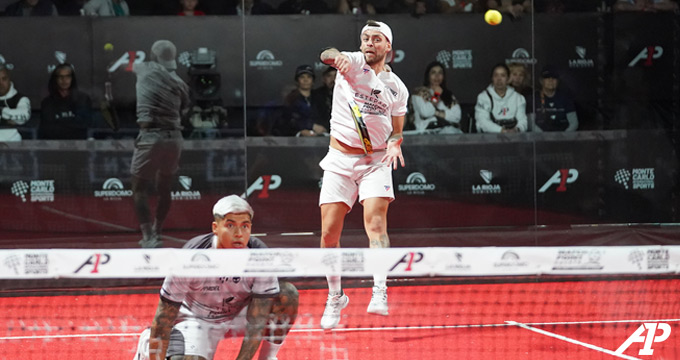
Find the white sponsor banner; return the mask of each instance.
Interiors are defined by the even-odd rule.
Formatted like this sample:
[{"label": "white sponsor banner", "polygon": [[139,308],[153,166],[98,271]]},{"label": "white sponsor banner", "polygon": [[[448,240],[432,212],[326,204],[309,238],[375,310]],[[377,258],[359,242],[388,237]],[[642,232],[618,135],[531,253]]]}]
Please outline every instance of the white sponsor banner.
[{"label": "white sponsor banner", "polygon": [[344,276],[370,276],[376,273],[384,273],[390,276],[495,276],[545,274],[557,275],[608,274],[671,274],[680,272],[680,246],[635,246],[603,247],[479,247],[457,248],[446,247],[369,249],[353,248],[331,249],[286,249],[280,248],[258,249],[40,249],[0,250],[0,279],[53,278],[160,278],[170,275],[194,277],[209,276],[324,276],[328,274],[340,274]]}]

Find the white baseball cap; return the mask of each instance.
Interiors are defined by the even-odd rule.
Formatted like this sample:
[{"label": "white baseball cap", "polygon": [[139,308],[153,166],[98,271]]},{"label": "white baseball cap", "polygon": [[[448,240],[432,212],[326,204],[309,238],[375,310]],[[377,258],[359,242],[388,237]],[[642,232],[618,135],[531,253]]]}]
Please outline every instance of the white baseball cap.
[{"label": "white baseball cap", "polygon": [[249,213],[252,220],[254,215],[254,211],[247,201],[240,197],[236,195],[229,195],[218,200],[215,204],[213,208],[213,216],[223,217],[230,213]]},{"label": "white baseball cap", "polygon": [[370,20],[371,24],[367,24],[363,27],[361,31],[361,35],[368,30],[377,30],[383,34],[387,39],[389,43],[393,45],[393,37],[391,29],[388,25],[382,22],[375,21],[371,21]]},{"label": "white baseball cap", "polygon": [[175,61],[177,51],[175,45],[171,41],[167,40],[158,40],[153,44],[151,48],[151,52],[155,55],[155,61],[162,65],[167,69],[173,70],[177,69],[176,59]]}]

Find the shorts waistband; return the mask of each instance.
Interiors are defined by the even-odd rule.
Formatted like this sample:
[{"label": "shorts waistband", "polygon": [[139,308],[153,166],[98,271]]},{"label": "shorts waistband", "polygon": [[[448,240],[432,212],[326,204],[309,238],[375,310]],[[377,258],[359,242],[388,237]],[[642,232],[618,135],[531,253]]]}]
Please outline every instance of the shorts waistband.
[{"label": "shorts waistband", "polygon": [[351,154],[345,153],[339,150],[329,146],[329,152],[331,152],[335,154],[338,154],[343,156],[355,158],[359,157],[363,157],[375,155],[378,153],[383,152],[386,150],[384,149],[374,149],[374,152],[371,154]]}]

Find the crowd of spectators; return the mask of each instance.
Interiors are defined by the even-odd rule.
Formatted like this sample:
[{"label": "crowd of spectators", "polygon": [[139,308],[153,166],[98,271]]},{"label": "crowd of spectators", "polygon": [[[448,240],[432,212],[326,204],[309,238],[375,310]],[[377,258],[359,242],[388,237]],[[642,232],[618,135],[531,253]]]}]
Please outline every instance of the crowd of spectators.
[{"label": "crowd of spectators", "polygon": [[406,13],[418,16],[429,14],[446,14],[482,12],[491,9],[496,9],[513,18],[519,18],[534,11],[547,13],[586,12],[611,9],[615,11],[677,11],[678,5],[677,0],[483,0],[136,0],[132,1],[120,0],[0,0],[0,11],[7,16],[70,16],[79,15],[106,16],[191,15],[259,15],[282,14],[364,14],[368,15],[381,14],[397,14]]}]

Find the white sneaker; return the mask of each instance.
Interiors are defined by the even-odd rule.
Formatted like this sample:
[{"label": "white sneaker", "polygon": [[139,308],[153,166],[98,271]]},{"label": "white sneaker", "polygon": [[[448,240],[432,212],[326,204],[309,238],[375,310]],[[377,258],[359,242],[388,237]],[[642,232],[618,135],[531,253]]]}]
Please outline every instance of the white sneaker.
[{"label": "white sneaker", "polygon": [[154,235],[150,238],[143,238],[142,240],[138,241],[142,248],[158,248],[162,247],[163,243],[159,236],[158,235]]},{"label": "white sneaker", "polygon": [[327,300],[325,309],[321,319],[320,324],[321,328],[326,329],[330,329],[334,328],[339,324],[340,320],[341,310],[348,306],[349,301],[349,297],[344,294],[340,295],[333,295],[329,294]]},{"label": "white sneaker", "polygon": [[388,315],[387,292],[386,294],[387,288],[385,287],[373,287],[372,297],[367,309],[367,312],[370,313],[382,315]]}]

